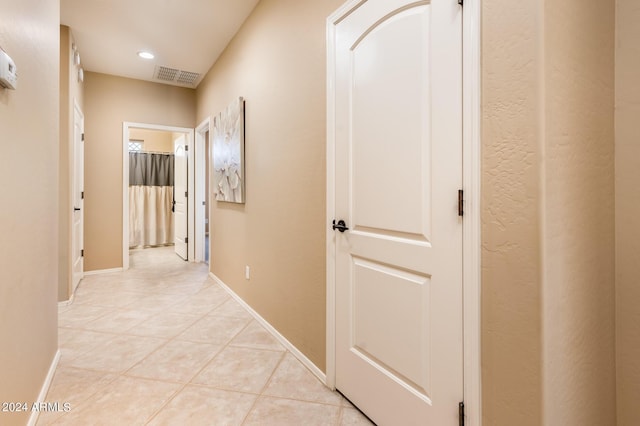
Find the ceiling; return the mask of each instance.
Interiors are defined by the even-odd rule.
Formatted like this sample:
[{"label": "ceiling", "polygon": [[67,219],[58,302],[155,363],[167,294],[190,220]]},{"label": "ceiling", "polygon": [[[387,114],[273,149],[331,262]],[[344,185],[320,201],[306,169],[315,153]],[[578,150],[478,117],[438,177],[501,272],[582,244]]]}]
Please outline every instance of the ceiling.
[{"label": "ceiling", "polygon": [[[61,24],[69,26],[73,33],[81,60],[81,66],[87,71],[96,72],[186,87],[196,87],[233,37],[259,0],[61,0]],[[140,51],[149,51],[155,55],[155,59],[145,60],[136,55]],[[164,67],[163,77],[157,78],[158,67]],[[197,77],[188,73],[198,73]],[[181,75],[184,81],[178,81]]]}]

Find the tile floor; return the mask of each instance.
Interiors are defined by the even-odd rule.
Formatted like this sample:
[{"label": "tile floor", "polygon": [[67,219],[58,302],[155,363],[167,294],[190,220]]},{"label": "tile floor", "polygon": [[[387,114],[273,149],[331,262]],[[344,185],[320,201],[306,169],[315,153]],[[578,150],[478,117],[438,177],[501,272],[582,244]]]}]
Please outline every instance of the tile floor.
[{"label": "tile floor", "polygon": [[369,421],[340,395],[330,391],[218,285],[207,276],[207,265],[182,262],[168,247],[131,251],[131,270],[126,272],[87,276],[80,285],[73,304],[59,309],[59,340],[61,359],[46,401],[71,404],[69,412],[42,412],[37,425],[359,425],[371,425]]}]

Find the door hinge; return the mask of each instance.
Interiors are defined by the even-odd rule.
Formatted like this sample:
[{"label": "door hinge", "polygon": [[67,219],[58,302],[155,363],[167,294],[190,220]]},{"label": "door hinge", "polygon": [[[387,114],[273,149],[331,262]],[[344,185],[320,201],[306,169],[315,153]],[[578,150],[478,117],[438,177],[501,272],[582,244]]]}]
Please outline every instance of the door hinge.
[{"label": "door hinge", "polygon": [[188,192],[185,191],[185,198],[188,198]]},{"label": "door hinge", "polygon": [[84,199],[84,191],[82,191],[81,194],[81,199]]},{"label": "door hinge", "polygon": [[463,216],[464,214],[464,205],[463,190],[461,189],[462,190],[458,190],[458,214],[459,216]]},{"label": "door hinge", "polygon": [[85,135],[83,132],[81,136],[81,141],[85,141]]},{"label": "door hinge", "polygon": [[460,402],[459,405],[459,426],[464,426],[465,424],[465,407],[464,402]]},{"label": "door hinge", "polygon": [[84,249],[82,249],[81,252],[81,257],[84,257]]},{"label": "door hinge", "polygon": [[185,145],[185,151],[189,151],[189,146],[187,145]]},{"label": "door hinge", "polygon": [[188,237],[185,237],[185,244],[188,243]]},{"label": "door hinge", "polygon": [[463,6],[463,4],[464,0],[458,0],[458,4],[461,6]]}]

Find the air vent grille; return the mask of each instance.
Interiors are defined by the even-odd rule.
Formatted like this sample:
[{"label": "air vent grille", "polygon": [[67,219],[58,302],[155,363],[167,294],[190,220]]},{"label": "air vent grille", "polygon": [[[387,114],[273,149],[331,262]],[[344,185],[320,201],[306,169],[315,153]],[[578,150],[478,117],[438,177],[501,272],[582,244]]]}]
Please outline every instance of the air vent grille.
[{"label": "air vent grille", "polygon": [[198,73],[185,71],[181,71],[176,81],[177,83],[191,85],[195,85],[195,83],[199,77],[201,75]]},{"label": "air vent grille", "polygon": [[180,70],[173,68],[161,66],[157,66],[154,73],[154,79],[175,84],[194,87],[196,83],[200,76],[199,73]]},{"label": "air vent grille", "polygon": [[165,81],[174,81],[179,72],[180,71],[176,69],[160,66],[158,67],[157,68],[156,79],[157,79]]}]

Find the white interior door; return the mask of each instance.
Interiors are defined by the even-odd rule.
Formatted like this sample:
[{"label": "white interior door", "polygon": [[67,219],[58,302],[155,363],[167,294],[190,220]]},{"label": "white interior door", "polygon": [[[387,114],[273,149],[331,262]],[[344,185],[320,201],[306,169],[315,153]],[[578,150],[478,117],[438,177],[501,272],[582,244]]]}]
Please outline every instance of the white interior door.
[{"label": "white interior door", "polygon": [[76,105],[74,109],[74,126],[73,161],[72,206],[73,210],[72,227],[72,283],[71,294],[73,294],[84,274],[83,255],[84,192],[84,119],[82,113]]},{"label": "white interior door", "polygon": [[458,216],[458,190],[462,188],[462,126],[461,9],[456,0],[411,1],[407,0],[369,0],[363,2],[336,25],[335,41],[336,219],[344,219],[349,230],[335,233],[336,297],[336,387],[379,425],[419,425],[440,426],[457,425],[459,404],[463,399],[462,234],[462,218]]},{"label": "white interior door", "polygon": [[186,136],[182,135],[174,141],[174,220],[175,250],[176,254],[185,260],[188,260],[188,203],[188,149]]}]

